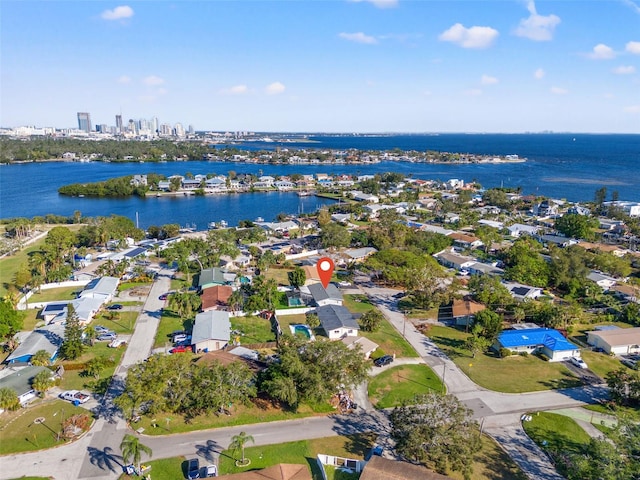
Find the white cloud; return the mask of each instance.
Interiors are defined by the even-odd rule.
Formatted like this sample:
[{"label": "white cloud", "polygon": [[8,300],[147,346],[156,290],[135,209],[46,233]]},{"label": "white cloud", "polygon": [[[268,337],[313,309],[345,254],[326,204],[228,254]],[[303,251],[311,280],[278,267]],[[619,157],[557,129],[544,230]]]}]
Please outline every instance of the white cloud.
[{"label": "white cloud", "polygon": [[481,77],[481,84],[484,85],[490,85],[497,84],[499,80],[495,77],[484,74]]},{"label": "white cloud", "polygon": [[492,45],[494,41],[498,36],[499,32],[491,27],[483,26],[474,26],[467,28],[459,23],[458,22],[438,36],[438,40],[454,43],[464,48],[475,48],[479,49],[486,48]]},{"label": "white cloud", "polygon": [[538,68],[534,73],[534,78],[539,80],[543,78],[544,77],[546,72],[542,68]]},{"label": "white cloud", "polygon": [[393,8],[397,6],[399,2],[399,0],[349,0],[352,2],[356,3],[365,2],[370,3],[377,7],[378,8],[384,9],[389,8]]},{"label": "white cloud", "polygon": [[640,14],[640,6],[633,1],[631,0],[622,0],[622,2],[628,6],[637,13]]},{"label": "white cloud", "polygon": [[354,42],[364,44],[374,44],[378,43],[375,37],[366,34],[362,32],[351,33],[347,33],[341,32],[338,36],[343,39]]},{"label": "white cloud", "polygon": [[265,87],[265,92],[269,95],[275,95],[280,94],[284,92],[286,88],[285,85],[279,82],[275,82],[270,84]]},{"label": "white cloud", "polygon": [[165,88],[160,88],[156,90],[156,93],[159,95],[166,95],[168,92],[169,91]]},{"label": "white cloud", "polygon": [[636,70],[634,66],[620,66],[618,67],[613,69],[612,72],[619,75],[624,75],[631,74],[635,73]]},{"label": "white cloud", "polygon": [[640,105],[632,105],[624,108],[624,111],[628,113],[636,114],[640,114]]},{"label": "white cloud", "polygon": [[243,84],[239,84],[231,87],[227,89],[223,89],[218,93],[225,95],[241,95],[245,94],[249,92],[249,90],[247,86]]},{"label": "white cloud", "polygon": [[131,79],[130,77],[126,75],[122,75],[117,79],[117,83],[123,84],[127,84],[131,83]]},{"label": "white cloud", "polygon": [[149,76],[148,76],[143,79],[143,83],[148,86],[158,86],[164,84],[164,79],[155,75],[151,75]]},{"label": "white cloud", "polygon": [[640,42],[636,41],[631,41],[626,44],[625,49],[628,52],[632,54],[640,55]]},{"label": "white cloud", "polygon": [[567,89],[559,87],[554,86],[550,88],[551,93],[558,95],[565,95],[570,92]]},{"label": "white cloud", "polygon": [[462,92],[466,95],[471,96],[479,96],[483,93],[481,89],[469,89]]},{"label": "white cloud", "polygon": [[537,13],[534,1],[528,1],[527,8],[530,14],[528,18],[521,20],[518,27],[515,31],[515,35],[537,41],[547,41],[551,40],[556,26],[561,23],[561,19],[557,16],[552,14],[547,16],[540,15]]},{"label": "white cloud", "polygon": [[133,16],[134,12],[132,8],[128,6],[119,6],[111,10],[106,10],[101,13],[101,18],[105,20],[119,20],[129,18]]},{"label": "white cloud", "polygon": [[590,59],[601,60],[605,60],[612,59],[617,55],[612,48],[604,44],[598,44],[593,48],[592,52],[588,55]]}]

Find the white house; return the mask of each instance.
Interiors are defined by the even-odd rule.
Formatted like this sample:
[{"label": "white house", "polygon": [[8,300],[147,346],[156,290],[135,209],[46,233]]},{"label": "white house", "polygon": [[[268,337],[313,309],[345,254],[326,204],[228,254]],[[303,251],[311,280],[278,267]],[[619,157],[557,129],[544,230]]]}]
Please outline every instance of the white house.
[{"label": "white house", "polygon": [[542,295],[542,289],[537,287],[528,286],[516,283],[504,283],[505,287],[509,290],[510,294],[518,301],[523,301],[535,299]]},{"label": "white house", "polygon": [[36,375],[43,371],[49,371],[52,377],[55,375],[48,368],[41,366],[25,366],[23,367],[11,366],[4,369],[0,370],[0,388],[9,388],[15,392],[21,405],[24,406],[37,397],[37,392],[32,385],[32,381]]},{"label": "white house", "polygon": [[599,286],[604,290],[608,290],[616,284],[617,280],[614,278],[597,271],[593,270],[587,275],[587,279],[595,283]]},{"label": "white house", "polygon": [[587,332],[587,343],[597,348],[602,348],[606,353],[618,355],[625,354],[640,353],[640,327],[630,328],[620,328],[613,326],[609,326],[593,331]]},{"label": "white house", "polygon": [[105,303],[110,302],[116,294],[119,281],[119,278],[114,277],[105,276],[93,280],[87,284],[79,296],[80,298],[87,297],[100,299]]},{"label": "white house", "polygon": [[222,349],[227,345],[230,339],[231,326],[229,318],[229,312],[212,310],[207,312],[198,313],[195,318],[195,321],[192,333],[192,344],[194,352],[204,352]]},{"label": "white house", "polygon": [[325,331],[329,339],[334,340],[340,339],[347,336],[358,336],[359,327],[358,323],[354,318],[350,311],[346,307],[337,305],[326,305],[315,309],[322,327]]},{"label": "white house", "polygon": [[517,238],[523,234],[530,235],[535,235],[539,228],[535,226],[532,226],[520,224],[515,224],[508,227],[509,232],[512,237]]},{"label": "white house", "polygon": [[335,285],[331,283],[328,284],[326,290],[321,283],[314,283],[307,287],[316,305],[320,306],[331,305],[343,305],[343,297],[341,293]]}]

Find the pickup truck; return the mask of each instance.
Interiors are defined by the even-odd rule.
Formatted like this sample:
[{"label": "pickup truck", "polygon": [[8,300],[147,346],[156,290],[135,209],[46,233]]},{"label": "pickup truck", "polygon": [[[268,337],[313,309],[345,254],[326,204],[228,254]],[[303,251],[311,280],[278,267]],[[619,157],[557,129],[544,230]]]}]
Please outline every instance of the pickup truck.
[{"label": "pickup truck", "polygon": [[60,398],[67,400],[73,403],[77,402],[81,404],[87,402],[90,398],[90,396],[81,392],[77,390],[70,390],[64,392],[60,394]]}]

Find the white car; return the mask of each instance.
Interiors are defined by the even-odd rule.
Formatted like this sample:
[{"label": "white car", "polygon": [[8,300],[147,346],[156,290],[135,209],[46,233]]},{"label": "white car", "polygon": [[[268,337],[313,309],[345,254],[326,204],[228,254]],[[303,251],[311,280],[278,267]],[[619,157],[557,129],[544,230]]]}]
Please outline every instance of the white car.
[{"label": "white car", "polygon": [[580,358],[575,357],[571,357],[570,360],[571,363],[578,367],[583,369],[587,369],[588,367],[585,361]]},{"label": "white car", "polygon": [[108,347],[113,348],[118,348],[121,346],[127,345],[126,344],[126,340],[122,339],[115,338],[111,343],[109,343]]},{"label": "white car", "polygon": [[90,398],[90,396],[81,392],[77,390],[70,390],[64,392],[60,394],[60,398],[75,403],[81,404],[87,402]]}]

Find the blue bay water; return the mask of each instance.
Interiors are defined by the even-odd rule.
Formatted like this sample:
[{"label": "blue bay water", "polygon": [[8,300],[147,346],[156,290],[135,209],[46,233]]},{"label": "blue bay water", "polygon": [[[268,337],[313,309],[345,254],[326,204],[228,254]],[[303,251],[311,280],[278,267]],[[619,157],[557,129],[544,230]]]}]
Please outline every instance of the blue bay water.
[{"label": "blue bay water", "polygon": [[[254,219],[259,216],[271,221],[278,213],[311,212],[328,201],[312,197],[298,197],[293,193],[261,193],[199,197],[102,199],[65,197],[56,193],[59,187],[69,183],[98,181],[125,175],[154,172],[167,175],[191,173],[196,174],[226,174],[230,169],[240,173],[269,174],[273,175],[327,173],[371,174],[393,171],[409,174],[416,178],[446,180],[452,178],[478,181],[485,187],[505,186],[520,187],[525,194],[534,194],[576,201],[592,201],[596,189],[606,185],[608,192],[618,191],[620,199],[640,201],[640,135],[530,134],[441,134],[439,135],[311,136],[312,144],[278,144],[283,147],[379,150],[399,149],[423,151],[429,150],[496,155],[516,154],[529,160],[525,163],[497,164],[429,164],[398,162],[385,162],[369,165],[276,165],[197,161],[150,164],[130,163],[70,163],[60,162],[0,166],[0,218],[29,217],[51,213],[70,216],[77,209],[87,216],[117,214],[134,218],[138,211],[141,227],[166,223],[193,224],[203,230],[209,222],[224,220],[233,225],[244,219]],[[277,144],[269,143],[252,147],[274,148]]]}]

